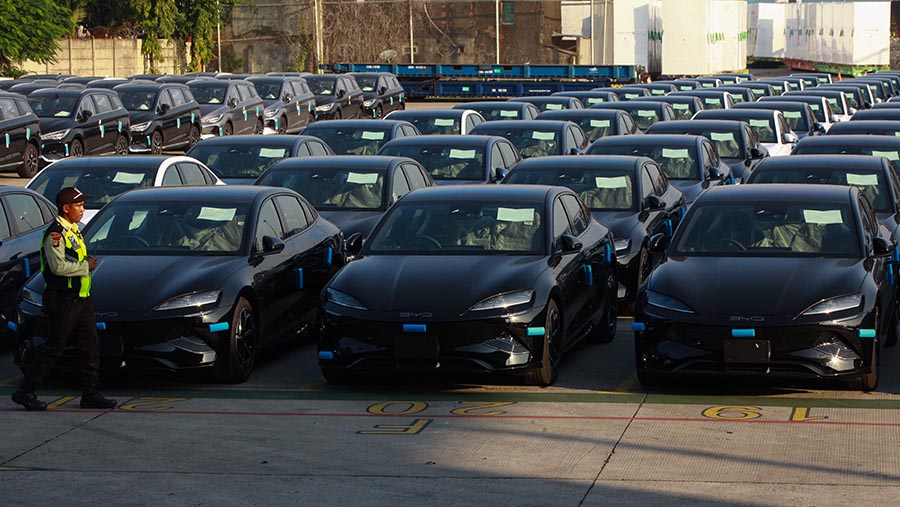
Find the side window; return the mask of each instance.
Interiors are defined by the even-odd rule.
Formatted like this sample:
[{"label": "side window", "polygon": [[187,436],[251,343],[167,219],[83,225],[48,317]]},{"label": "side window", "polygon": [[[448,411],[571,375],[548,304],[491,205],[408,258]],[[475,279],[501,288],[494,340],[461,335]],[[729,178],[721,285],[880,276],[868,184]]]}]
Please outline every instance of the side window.
[{"label": "side window", "polygon": [[410,191],[410,188],[405,176],[404,177],[403,171],[398,168],[394,172],[392,186],[392,202],[395,201]]},{"label": "side window", "polygon": [[717,153],[712,146],[711,143],[705,142],[703,144],[705,152],[708,152],[712,166],[718,167],[720,160]]},{"label": "side window", "polygon": [[755,133],[748,127],[744,127],[744,135],[748,140],[748,147],[758,147],[759,143],[758,139]]},{"label": "side window", "polygon": [[309,147],[310,153],[314,156],[322,156],[329,155],[329,152],[325,145],[319,142],[314,141],[307,143],[308,149]]},{"label": "side window", "polygon": [[575,196],[570,194],[566,194],[561,196],[562,203],[568,216],[571,217],[572,231],[573,235],[578,236],[582,234],[588,227],[589,222],[587,221],[582,207]]},{"label": "side window", "polygon": [[497,142],[504,161],[506,169],[511,168],[517,163],[518,159],[515,149],[512,144],[505,142]]},{"label": "side window", "polygon": [[654,192],[653,182],[646,167],[641,169],[641,202],[644,203],[649,196]]},{"label": "side window", "polygon": [[182,185],[181,179],[175,166],[171,166],[166,169],[162,182],[162,186],[178,186]]},{"label": "side window", "polygon": [[0,201],[0,241],[5,240],[10,237],[11,234],[9,225],[4,208],[4,204]]},{"label": "side window", "polygon": [[702,165],[701,167],[705,169],[712,166],[712,158],[708,147],[705,143],[701,145],[700,153]]},{"label": "side window", "polygon": [[5,99],[0,99],[0,118],[8,120],[13,119],[19,116],[18,109],[13,99]]},{"label": "side window", "polygon": [[81,101],[80,107],[79,111],[83,112],[88,111],[94,115],[97,111],[93,101],[90,96],[84,96]]},{"label": "side window", "polygon": [[201,169],[198,165],[191,163],[186,163],[182,162],[177,164],[178,167],[185,185],[204,185],[207,183],[204,177]]},{"label": "side window", "polygon": [[491,164],[490,169],[492,178],[497,178],[496,170],[507,168],[505,163],[498,143],[492,146],[491,151]]},{"label": "side window", "polygon": [[288,195],[276,196],[275,199],[285,231],[283,238],[286,239],[302,231],[308,227],[307,217],[304,213],[303,208],[300,202],[296,197]]},{"label": "side window", "polygon": [[553,237],[553,243],[554,247],[558,246],[560,237],[565,234],[572,234],[571,226],[563,205],[560,199],[556,197],[553,207],[553,227],[552,231]]},{"label": "side window", "polygon": [[[574,129],[568,128],[566,130],[566,143],[567,147],[572,147],[579,148],[580,144],[576,140],[574,134]],[[568,154],[568,148],[567,150],[562,154]]]},{"label": "side window", "polygon": [[301,157],[308,156],[312,155],[310,150],[311,146],[316,143],[306,142],[308,143],[302,143],[298,148],[298,152],[296,156]]},{"label": "side window", "polygon": [[877,234],[876,229],[874,225],[875,221],[872,215],[872,211],[868,204],[867,200],[863,198],[863,194],[860,194],[859,202],[859,206],[864,232],[864,238],[867,251],[872,247],[873,239]]},{"label": "side window", "polygon": [[44,220],[39,206],[33,197],[28,195],[14,193],[7,196],[7,202],[13,214],[13,222],[19,234],[31,231],[44,225]]},{"label": "side window", "polygon": [[583,131],[579,129],[574,127],[570,127],[570,129],[575,138],[576,146],[580,148],[580,149],[585,147],[587,143],[587,139]]},{"label": "side window", "polygon": [[465,118],[465,125],[466,133],[467,133],[476,125],[474,120],[474,116],[472,115],[466,115]]},{"label": "side window", "polygon": [[284,237],[284,231],[276,208],[273,199],[267,199],[263,204],[260,210],[256,233],[256,247],[261,250],[263,243],[262,241],[264,236],[272,236],[280,239]]},{"label": "side window", "polygon": [[168,90],[172,100],[174,106],[179,106],[188,102],[181,88],[172,88]]},{"label": "side window", "polygon": [[96,105],[96,111],[99,113],[111,112],[113,108],[112,104],[108,95],[100,93],[102,94],[94,94],[92,97]]},{"label": "side window", "polygon": [[[888,163],[888,167],[889,177],[893,190],[894,199],[896,203],[900,203],[900,181],[898,181],[898,176],[892,165]],[[897,209],[897,204],[894,204],[893,208]]]},{"label": "side window", "polygon": [[174,104],[174,102],[170,95],[169,90],[161,90],[160,94],[159,92],[158,106],[167,105],[171,108]]},{"label": "side window", "polygon": [[657,165],[648,163],[646,167],[649,172],[654,184],[655,192],[656,195],[661,196],[668,190],[668,182]]},{"label": "side window", "polygon": [[410,185],[410,190],[414,190],[420,188],[424,188],[426,185],[426,181],[418,167],[414,165],[404,164],[402,166]]},{"label": "side window", "polygon": [[626,126],[626,132],[631,134],[635,133],[637,129],[633,118],[629,115],[622,116]]},{"label": "side window", "polygon": [[227,104],[233,100],[236,101],[240,101],[240,97],[238,92],[236,88],[232,86],[231,85],[228,89],[226,97],[226,104]]},{"label": "side window", "polygon": [[25,100],[15,100],[18,107],[19,115],[24,116],[33,113],[32,109]]}]

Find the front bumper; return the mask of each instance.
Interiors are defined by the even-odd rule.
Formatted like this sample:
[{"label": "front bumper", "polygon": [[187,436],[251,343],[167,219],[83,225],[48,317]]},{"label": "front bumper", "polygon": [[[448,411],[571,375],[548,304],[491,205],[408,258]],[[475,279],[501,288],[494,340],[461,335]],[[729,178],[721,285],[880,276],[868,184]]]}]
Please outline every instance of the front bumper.
[{"label": "front bumper", "polygon": [[432,322],[425,320],[414,322],[368,320],[344,316],[326,310],[323,315],[323,332],[318,342],[319,366],[324,370],[338,370],[380,372],[395,371],[478,372],[523,374],[541,367],[544,337],[545,310],[542,306],[510,315],[474,320]]}]

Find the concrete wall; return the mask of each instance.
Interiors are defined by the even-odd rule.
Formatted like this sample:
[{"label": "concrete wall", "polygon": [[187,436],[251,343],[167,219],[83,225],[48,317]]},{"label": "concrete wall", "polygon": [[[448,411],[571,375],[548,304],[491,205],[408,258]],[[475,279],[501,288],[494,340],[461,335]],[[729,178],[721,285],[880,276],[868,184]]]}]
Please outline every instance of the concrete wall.
[{"label": "concrete wall", "polygon": [[[47,74],[62,73],[84,76],[121,77],[148,72],[149,66],[141,53],[142,39],[87,39],[64,39],[59,41],[60,49],[57,53],[55,63],[44,64],[28,61],[22,64],[22,68],[29,73]],[[156,64],[158,71],[168,73],[181,73],[183,69],[178,57],[176,43],[168,40],[160,40],[164,60]]]}]

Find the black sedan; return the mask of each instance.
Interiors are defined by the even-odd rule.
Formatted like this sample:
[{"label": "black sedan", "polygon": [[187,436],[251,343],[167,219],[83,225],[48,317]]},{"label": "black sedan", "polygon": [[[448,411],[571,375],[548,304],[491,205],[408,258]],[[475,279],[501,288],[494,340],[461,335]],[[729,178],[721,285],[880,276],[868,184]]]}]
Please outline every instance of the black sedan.
[{"label": "black sedan", "polygon": [[0,146],[0,171],[14,169],[20,177],[32,177],[40,169],[41,141],[41,130],[39,120],[23,96],[12,93],[0,93],[0,136],[4,141]]},{"label": "black sedan", "polygon": [[130,82],[114,88],[130,115],[132,144],[129,150],[135,153],[144,153],[161,154],[165,150],[177,149],[185,151],[197,143],[201,135],[201,110],[187,86],[182,84]]},{"label": "black sedan", "polygon": [[[340,229],[318,215],[313,207],[295,192],[286,189],[252,186],[226,186],[203,188],[174,188],[138,190],[124,194],[106,206],[83,231],[88,250],[100,259],[93,273],[92,296],[101,338],[101,368],[155,369],[172,370],[212,369],[223,382],[241,382],[250,377],[258,350],[295,336],[315,323],[318,293],[344,261]],[[43,344],[48,324],[41,310],[44,279],[39,273],[25,287],[20,305],[20,336],[25,340],[17,359],[28,363],[32,351]]]},{"label": "black sedan", "polygon": [[623,138],[608,138],[593,142],[585,152],[590,155],[619,155],[647,157],[655,161],[662,170],[668,180],[683,193],[688,206],[706,189],[715,186],[730,184],[735,182],[731,169],[717,154],[710,140],[702,136],[688,135],[646,135]]},{"label": "black sedan", "polygon": [[840,122],[833,125],[826,134],[826,136],[841,135],[867,135],[900,136],[900,125],[897,121],[883,120],[863,120],[865,121]]},{"label": "black sedan", "polygon": [[827,185],[751,185],[710,190],[696,201],[669,245],[666,260],[652,273],[640,290],[634,321],[636,366],[639,380],[647,385],[659,382],[671,375],[734,375],[738,376],[834,379],[849,381],[853,387],[871,391],[878,383],[878,348],[898,326],[895,286],[890,279],[893,247],[881,234],[869,201],[858,188]]},{"label": "black sedan", "polygon": [[809,137],[801,140],[792,151],[792,155],[822,154],[833,155],[858,154],[884,157],[890,160],[895,169],[900,173],[900,138],[894,136],[880,135],[830,135],[826,136]]},{"label": "black sedan", "polygon": [[[760,101],[750,104],[738,104],[733,107],[738,108],[761,109],[768,109],[781,111],[790,128],[801,140],[809,136],[815,136],[824,134],[827,130],[825,126],[816,119],[815,113],[808,103],[796,101],[767,100],[765,101]],[[771,99],[778,99],[774,97]]]},{"label": "black sedan", "polygon": [[697,113],[705,109],[703,102],[700,98],[693,96],[683,96],[668,95],[664,96],[658,96],[642,98],[641,101],[662,102],[670,104],[675,112],[675,119],[682,120],[690,120]]},{"label": "black sedan", "polygon": [[324,122],[317,122],[306,127],[300,134],[316,137],[326,142],[337,155],[375,155],[381,147],[391,140],[420,134],[417,128],[409,122],[398,120],[364,119],[354,120],[335,120]]},{"label": "black sedan", "polygon": [[613,101],[620,101],[618,95],[611,91],[601,91],[591,90],[589,91],[569,91],[555,92],[550,96],[557,96],[572,97],[580,100],[585,107],[588,108],[595,104]]},{"label": "black sedan", "polygon": [[463,109],[416,109],[414,110],[400,110],[391,112],[384,117],[388,120],[400,120],[408,122],[415,126],[422,135],[462,135],[470,133],[471,129],[485,121],[483,117],[476,111]]},{"label": "black sedan", "polygon": [[512,120],[503,121],[486,122],[474,128],[470,134],[476,135],[499,136],[508,140],[514,144],[522,158],[537,157],[555,155],[576,155],[581,153],[588,144],[587,137],[582,129],[576,123],[565,121],[543,120]]},{"label": "black sedan", "polygon": [[470,102],[454,105],[452,109],[466,109],[473,110],[481,114],[485,121],[508,120],[530,120],[535,119],[540,112],[537,107],[532,104],[523,102],[499,101],[491,102]]},{"label": "black sedan", "polygon": [[614,237],[619,276],[618,299],[623,302],[633,302],[637,287],[654,266],[648,247],[650,238],[657,234],[671,235],[684,215],[686,206],[684,196],[678,188],[670,184],[654,161],[645,157],[619,156],[586,156],[573,159],[562,157],[543,157],[523,161],[504,179],[503,184],[558,185],[574,190],[595,218],[609,227]]},{"label": "black sedan", "polygon": [[644,131],[652,125],[658,122],[671,121],[677,119],[676,113],[670,104],[662,102],[638,100],[625,101],[597,104],[590,107],[593,109],[616,109],[629,112],[635,121],[639,129]]},{"label": "black sedan", "polygon": [[502,179],[521,159],[514,145],[505,138],[494,136],[470,135],[432,135],[430,136],[415,136],[396,139],[386,143],[377,155],[408,157],[418,161],[431,175],[438,185],[494,183]]},{"label": "black sedan", "polygon": [[204,139],[185,154],[203,163],[227,184],[251,184],[270,166],[285,158],[333,155],[334,153],[326,143],[316,137],[300,135],[272,135],[266,136],[247,135],[239,136],[219,137]]},{"label": "black sedan", "polygon": [[573,97],[559,96],[532,96],[528,97],[516,97],[508,99],[508,101],[519,102],[524,102],[532,104],[536,106],[540,112],[548,111],[572,109],[584,109],[584,104],[578,99]]},{"label": "black sedan", "polygon": [[600,109],[591,108],[587,109],[552,111],[545,111],[538,115],[537,120],[569,121],[580,126],[587,137],[588,142],[592,142],[602,137],[636,134],[642,134],[632,116],[626,111],[615,109]]},{"label": "black sedan", "polygon": [[362,371],[490,372],[522,375],[527,384],[549,385],[555,380],[561,355],[587,336],[602,342],[613,338],[616,327],[616,262],[611,231],[594,219],[572,191],[561,187],[506,185],[496,186],[440,187],[414,191],[396,203],[381,220],[355,261],[346,265],[324,290],[322,300],[323,327],[318,344],[319,364],[327,380],[337,382]]},{"label": "black sedan", "polygon": [[380,218],[391,205],[410,191],[434,185],[434,181],[425,169],[417,161],[404,157],[376,156],[337,156],[307,157],[284,160],[274,165],[261,176],[255,184],[290,188],[305,197],[322,216],[339,227],[349,246],[368,236]]},{"label": "black sedan", "polygon": [[315,119],[315,96],[310,90],[304,79],[298,77],[254,76],[246,79],[253,84],[264,104],[264,134],[295,134]]},{"label": "black sedan", "polygon": [[680,120],[676,121],[657,123],[648,129],[647,134],[683,134],[700,135],[710,140],[715,148],[717,154],[731,169],[732,175],[736,182],[746,181],[758,161],[768,156],[768,152],[760,143],[756,135],[746,122],[730,120]]}]

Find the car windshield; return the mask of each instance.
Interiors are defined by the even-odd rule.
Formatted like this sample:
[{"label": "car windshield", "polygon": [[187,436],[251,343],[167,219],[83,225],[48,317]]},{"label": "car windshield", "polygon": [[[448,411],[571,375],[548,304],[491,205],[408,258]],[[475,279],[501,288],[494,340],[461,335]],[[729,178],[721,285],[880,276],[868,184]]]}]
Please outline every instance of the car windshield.
[{"label": "car windshield", "polygon": [[896,170],[900,173],[900,148],[884,147],[872,147],[871,145],[851,146],[845,146],[830,144],[822,144],[816,143],[816,145],[797,146],[791,154],[823,154],[832,155],[853,154],[877,156],[884,157],[888,159]]},{"label": "car windshield", "polygon": [[544,111],[559,110],[568,109],[567,105],[563,101],[559,101],[550,99],[544,100],[537,99],[528,101],[537,107],[539,111],[543,112]]},{"label": "car windshield", "polygon": [[252,81],[260,97],[264,100],[274,100],[279,98],[282,85],[282,83],[278,81]]},{"label": "car windshield", "polygon": [[845,185],[858,187],[866,196],[877,213],[892,212],[885,186],[882,173],[878,171],[844,169],[828,172],[821,169],[795,168],[780,168],[778,169],[766,170],[753,173],[750,180],[754,183],[788,183]]},{"label": "car windshield", "polygon": [[190,90],[196,101],[200,104],[210,105],[211,104],[224,104],[227,88],[222,86],[214,86],[190,85]]},{"label": "car windshield", "polygon": [[255,179],[268,168],[277,162],[290,156],[290,148],[282,146],[266,146],[264,141],[265,137],[260,137],[260,140],[251,145],[236,144],[226,145],[207,145],[199,144],[191,150],[190,156],[198,160],[207,166],[220,178],[246,178]]},{"label": "car windshield", "polygon": [[57,194],[63,187],[77,187],[85,194],[92,197],[85,202],[85,209],[100,209],[118,195],[137,188],[152,187],[157,173],[157,168],[116,167],[96,167],[72,166],[68,167],[50,166],[39,173],[27,187],[54,201]]},{"label": "car windshield", "polygon": [[461,133],[461,126],[459,118],[441,118],[419,117],[404,118],[417,127],[421,134],[426,135],[434,134],[435,135],[453,135]]},{"label": "car windshield", "polygon": [[826,256],[858,258],[860,254],[853,214],[848,206],[835,204],[741,203],[717,203],[697,206],[680,226],[673,252],[669,255],[678,256]]},{"label": "car windshield", "polygon": [[146,91],[131,90],[127,91],[119,89],[117,91],[124,106],[128,111],[147,111],[152,109],[155,103],[158,92],[156,90]]},{"label": "car windshield", "polygon": [[233,255],[238,253],[242,245],[247,215],[247,206],[233,203],[173,203],[157,203],[115,204],[106,208],[94,218],[84,232],[85,239],[91,252],[97,254],[130,255]]},{"label": "car windshield", "polygon": [[576,192],[584,203],[592,210],[634,210],[635,199],[634,195],[633,170],[604,170],[576,168],[555,167],[551,169],[527,170],[513,170],[503,183],[564,186]]},{"label": "car windshield", "polygon": [[361,76],[357,75],[355,78],[358,84],[363,92],[370,92],[375,91],[376,81],[377,83],[377,77],[371,76]]},{"label": "car windshield", "polygon": [[478,135],[488,135],[504,137],[514,144],[523,158],[527,158],[563,154],[560,141],[560,132],[546,129],[537,130],[524,128],[520,129],[509,129],[491,128],[486,125],[479,128]]},{"label": "car windshield", "polygon": [[705,109],[724,109],[725,107],[722,97],[701,97]]},{"label": "car windshield", "polygon": [[843,107],[843,103],[836,98],[832,97],[826,97],[826,100],[835,114],[846,114],[846,113]]},{"label": "car windshield", "polygon": [[484,156],[484,146],[474,146],[452,147],[444,145],[436,144],[434,145],[411,145],[389,146],[382,150],[381,155],[409,157],[421,163],[430,173],[435,180],[456,180],[485,181]]},{"label": "car windshield", "polygon": [[542,216],[542,209],[521,203],[450,202],[446,203],[415,203],[395,206],[388,213],[367,245],[367,254],[387,254],[480,255],[503,254],[538,255],[544,252],[544,232]]},{"label": "car windshield", "polygon": [[474,105],[469,108],[482,114],[486,121],[501,120],[522,119],[521,111],[518,109],[499,107],[488,107],[480,108]]},{"label": "car windshield", "polygon": [[809,131],[809,124],[801,111],[795,111],[781,110],[784,117],[787,122],[790,129],[795,132],[805,132]]},{"label": "car windshield", "polygon": [[602,137],[618,135],[617,122],[613,119],[593,119],[584,117],[570,120],[576,123],[582,128],[590,143]]},{"label": "car windshield", "polygon": [[675,118],[678,120],[689,120],[693,118],[694,113],[691,109],[690,105],[686,103],[671,103],[672,107],[675,113]]},{"label": "car windshield", "polygon": [[764,143],[777,143],[778,141],[775,134],[776,129],[774,117],[773,118],[757,119],[746,119],[747,122],[758,138],[759,142]]},{"label": "car windshield", "polygon": [[58,95],[32,95],[27,97],[29,104],[37,116],[42,118],[57,117],[70,117],[74,114],[78,99],[78,96],[66,95],[62,96]]},{"label": "car windshield", "polygon": [[314,168],[316,169],[276,170],[268,172],[259,179],[256,184],[289,188],[301,194],[318,210],[368,210],[381,209],[384,201],[384,172],[361,169],[327,168]]},{"label": "car windshield", "polygon": [[855,94],[851,92],[843,92],[848,105],[848,106],[856,109],[860,109],[859,103]]},{"label": "car windshield", "polygon": [[642,108],[630,111],[637,125],[641,130],[645,130],[660,120],[659,113],[655,110]]},{"label": "car windshield", "polygon": [[306,76],[306,80],[312,93],[316,95],[333,95],[336,82],[335,78],[324,76]]},{"label": "car windshield", "polygon": [[382,146],[391,139],[391,129],[375,126],[362,128],[358,127],[330,127],[327,122],[323,122],[305,131],[305,134],[314,136],[322,140],[332,148],[336,155],[375,155]]},{"label": "car windshield", "polygon": [[656,145],[623,145],[619,144],[607,145],[605,141],[603,146],[597,146],[590,151],[592,155],[618,155],[647,157],[657,162],[668,178],[674,180],[701,180],[697,165],[696,147],[680,145],[670,146]]}]

